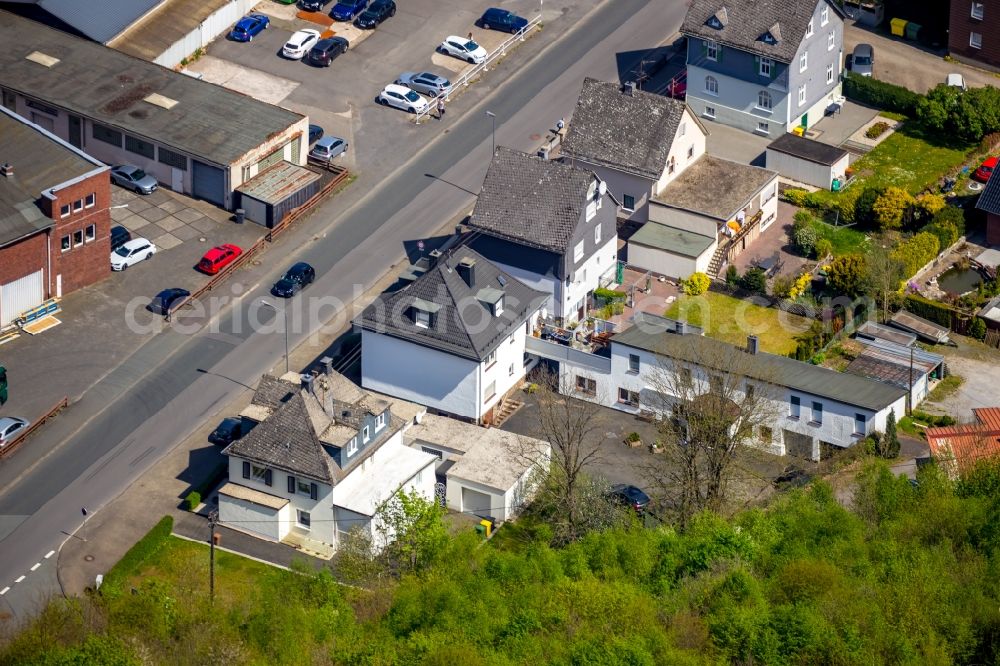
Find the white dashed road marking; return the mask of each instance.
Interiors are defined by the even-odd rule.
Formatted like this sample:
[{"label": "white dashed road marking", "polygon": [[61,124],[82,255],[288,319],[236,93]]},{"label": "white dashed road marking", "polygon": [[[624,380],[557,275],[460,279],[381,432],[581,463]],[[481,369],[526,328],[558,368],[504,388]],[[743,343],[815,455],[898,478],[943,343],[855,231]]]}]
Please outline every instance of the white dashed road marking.
[{"label": "white dashed road marking", "polygon": [[33,566],[32,566],[30,570],[32,572],[36,571],[41,565],[40,561]]},{"label": "white dashed road marking", "polygon": [[55,554],[55,552],[54,550],[50,550],[44,557],[46,558],[44,559],[49,559],[51,556]]},{"label": "white dashed road marking", "polygon": [[7,593],[10,589],[9,585],[8,587],[4,587],[1,591],[0,589],[0,596],[1,596]]},{"label": "white dashed road marking", "polygon": [[22,575],[14,581],[15,583],[16,584],[21,582],[27,577],[24,575]]}]

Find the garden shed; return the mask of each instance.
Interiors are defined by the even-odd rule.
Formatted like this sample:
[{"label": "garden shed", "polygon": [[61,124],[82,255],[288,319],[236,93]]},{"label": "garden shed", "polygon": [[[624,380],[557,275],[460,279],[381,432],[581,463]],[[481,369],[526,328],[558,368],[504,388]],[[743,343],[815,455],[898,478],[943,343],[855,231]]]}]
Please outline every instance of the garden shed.
[{"label": "garden shed", "polygon": [[792,134],[786,133],[767,146],[766,153],[766,168],[778,172],[786,178],[825,189],[834,189],[834,180],[838,181],[842,184],[846,179],[846,170],[849,164],[849,153],[844,149]]},{"label": "garden shed", "polygon": [[239,207],[244,209],[246,219],[269,228],[276,226],[294,209],[303,204],[319,192],[322,185],[320,175],[312,170],[282,160],[237,188]]}]

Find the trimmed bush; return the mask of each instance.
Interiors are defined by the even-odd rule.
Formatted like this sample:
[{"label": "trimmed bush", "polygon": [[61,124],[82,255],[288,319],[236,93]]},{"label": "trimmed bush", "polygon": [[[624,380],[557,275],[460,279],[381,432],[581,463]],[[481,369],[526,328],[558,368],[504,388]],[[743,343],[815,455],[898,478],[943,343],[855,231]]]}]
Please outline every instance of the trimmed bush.
[{"label": "trimmed bush", "polygon": [[908,239],[899,243],[891,253],[891,258],[900,262],[904,268],[904,275],[908,278],[913,276],[924,266],[936,257],[940,248],[938,237],[931,233],[925,231],[919,233]]},{"label": "trimmed bush", "polygon": [[122,588],[127,578],[137,572],[144,562],[160,549],[172,532],[173,518],[168,515],[162,518],[145,536],[133,545],[105,576],[101,591],[105,595],[111,595],[122,592]]},{"label": "trimmed bush", "polygon": [[899,229],[915,202],[913,197],[903,189],[896,187],[889,187],[878,196],[872,207],[872,213],[880,229],[884,231]]},{"label": "trimmed bush", "polygon": [[184,500],[184,508],[189,511],[195,511],[202,501],[200,493],[196,491],[191,491]]},{"label": "trimmed bush", "polygon": [[930,300],[915,294],[908,294],[905,298],[903,304],[906,310],[916,315],[945,327],[951,329],[952,325],[953,317],[956,313],[954,309],[944,304]]},{"label": "trimmed bush", "polygon": [[625,293],[605,288],[599,288],[594,290],[594,296],[608,302],[612,302],[625,299],[626,295]]},{"label": "trimmed bush", "polygon": [[738,285],[740,288],[755,294],[766,295],[767,291],[767,281],[765,271],[759,267],[750,267],[739,280]]},{"label": "trimmed bush", "polygon": [[806,190],[792,188],[784,190],[781,196],[782,198],[793,205],[800,207],[805,206],[806,198],[810,193]]},{"label": "trimmed bush", "polygon": [[920,95],[904,87],[896,85],[870,77],[861,76],[849,71],[844,82],[843,89],[844,95],[854,101],[873,107],[899,113],[908,116],[913,116],[921,99]]},{"label": "trimmed bush", "polygon": [[865,132],[865,136],[870,139],[875,139],[885,133],[889,128],[889,124],[883,121],[879,121],[869,127]]},{"label": "trimmed bush", "polygon": [[688,279],[680,281],[685,294],[691,296],[697,296],[706,292],[711,283],[711,279],[705,273],[695,272]]},{"label": "trimmed bush", "polygon": [[987,331],[987,328],[984,321],[979,317],[975,317],[971,323],[969,330],[969,335],[974,338],[981,341],[985,339]]}]

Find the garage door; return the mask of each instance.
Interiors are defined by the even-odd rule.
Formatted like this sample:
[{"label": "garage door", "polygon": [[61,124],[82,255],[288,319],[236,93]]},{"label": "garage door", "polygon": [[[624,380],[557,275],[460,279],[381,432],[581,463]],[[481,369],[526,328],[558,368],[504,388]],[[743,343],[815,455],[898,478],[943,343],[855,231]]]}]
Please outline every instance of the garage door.
[{"label": "garage door", "polygon": [[463,486],[462,492],[463,512],[481,515],[491,515],[491,499],[490,495],[464,487]]},{"label": "garage door", "polygon": [[805,459],[812,459],[813,455],[813,441],[811,437],[790,431],[786,429],[783,433],[786,450],[786,454],[792,456]]},{"label": "garage door", "polygon": [[193,159],[193,196],[206,200],[220,206],[224,206],[225,200],[225,175],[223,170],[200,162]]},{"label": "garage door", "polygon": [[4,285],[0,286],[0,328],[8,326],[22,313],[41,304],[44,300],[43,271],[39,271]]}]

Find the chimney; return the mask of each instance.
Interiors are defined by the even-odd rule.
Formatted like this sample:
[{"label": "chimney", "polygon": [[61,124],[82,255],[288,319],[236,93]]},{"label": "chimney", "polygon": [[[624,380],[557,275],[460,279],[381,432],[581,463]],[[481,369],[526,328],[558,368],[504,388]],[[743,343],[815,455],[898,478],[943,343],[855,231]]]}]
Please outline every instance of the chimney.
[{"label": "chimney", "polygon": [[632,97],[636,89],[636,83],[633,81],[629,81],[624,84],[622,91],[625,95]]},{"label": "chimney", "polygon": [[759,342],[757,335],[748,335],[747,340],[747,352],[753,355],[757,354],[758,350]]},{"label": "chimney", "polygon": [[313,375],[309,374],[302,374],[301,377],[301,385],[303,389],[307,390],[311,394],[315,395],[314,382],[315,379]]},{"label": "chimney", "polygon": [[433,269],[441,258],[443,253],[439,249],[435,249],[428,252],[429,264],[429,269]]},{"label": "chimney", "polygon": [[686,323],[683,321],[674,321],[674,332],[679,335],[683,335],[686,334]]},{"label": "chimney", "polygon": [[0,168],[0,174],[8,178],[13,177],[14,173],[14,168],[10,163],[5,162]]},{"label": "chimney", "polygon": [[324,374],[328,376],[333,375],[333,360],[330,356],[325,356],[320,359],[320,362],[324,369]]},{"label": "chimney", "polygon": [[468,257],[464,257],[458,264],[456,268],[457,271],[460,276],[470,288],[475,287],[475,259]]}]

